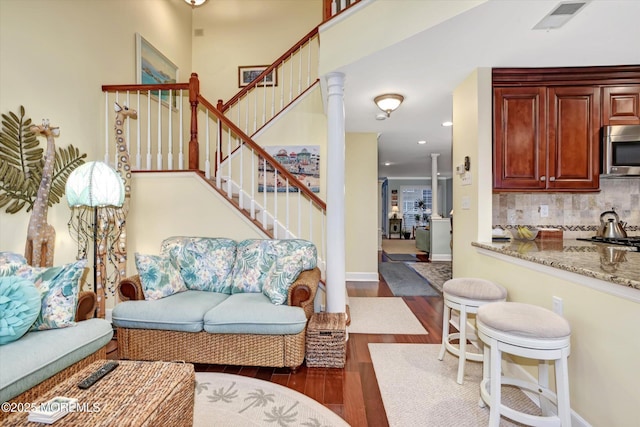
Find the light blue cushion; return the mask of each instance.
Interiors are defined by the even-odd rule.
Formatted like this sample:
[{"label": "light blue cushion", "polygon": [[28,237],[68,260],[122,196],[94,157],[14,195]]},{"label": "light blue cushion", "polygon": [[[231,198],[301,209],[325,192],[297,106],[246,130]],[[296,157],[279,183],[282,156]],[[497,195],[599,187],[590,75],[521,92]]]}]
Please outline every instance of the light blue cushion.
[{"label": "light blue cushion", "polygon": [[86,265],[86,258],[65,265],[53,267],[32,267],[28,265],[23,265],[15,272],[16,276],[32,281],[40,293],[42,305],[40,314],[32,326],[30,330],[42,330],[68,327],[75,325],[75,314],[78,301],[79,281]]},{"label": "light blue cushion", "polygon": [[177,268],[168,256],[146,255],[135,252],[135,261],[142,285],[144,295],[146,300],[157,300],[187,290],[186,286]]},{"label": "light blue cushion", "polygon": [[231,294],[232,272],[236,256],[236,243],[233,239],[221,238],[193,237],[171,237],[162,242],[161,254],[170,256],[178,268],[187,288],[193,290],[204,290]]},{"label": "light blue cushion", "polygon": [[29,329],[39,315],[41,307],[41,301],[40,294],[35,286],[31,281],[14,276],[10,277],[0,277],[0,346],[16,340],[23,336]]},{"label": "light blue cushion", "polygon": [[203,328],[203,316],[211,309],[227,299],[230,295],[212,292],[188,290],[159,300],[129,301],[121,302],[114,307],[112,314],[113,324],[118,327],[137,329],[144,329],[167,330],[189,332],[200,332]]},{"label": "light blue cushion", "polygon": [[5,402],[26,391],[66,368],[94,353],[109,343],[113,335],[113,330],[110,323],[103,319],[90,319],[85,321],[78,322],[75,326],[61,329],[28,332],[21,339],[0,347],[0,402]]},{"label": "light blue cushion", "polygon": [[297,334],[304,330],[307,320],[303,309],[299,307],[283,305],[275,305],[270,302],[269,298],[261,293],[239,293],[232,295],[222,303],[207,312],[204,317],[204,330],[211,333],[257,334],[266,335],[280,335]]}]

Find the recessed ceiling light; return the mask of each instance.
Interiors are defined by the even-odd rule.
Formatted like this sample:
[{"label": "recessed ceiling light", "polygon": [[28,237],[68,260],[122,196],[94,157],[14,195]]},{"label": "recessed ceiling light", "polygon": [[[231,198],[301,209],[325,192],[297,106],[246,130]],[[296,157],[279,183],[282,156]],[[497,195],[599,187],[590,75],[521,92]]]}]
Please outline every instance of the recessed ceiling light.
[{"label": "recessed ceiling light", "polygon": [[417,142],[419,143],[417,144],[423,145],[427,143],[427,141],[425,140],[421,140]]},{"label": "recessed ceiling light", "polygon": [[449,127],[453,125],[453,122],[449,121],[446,121],[442,123],[442,126],[447,127]]},{"label": "recessed ceiling light", "polygon": [[392,164],[389,162],[385,162],[384,164],[385,166],[389,166]]}]

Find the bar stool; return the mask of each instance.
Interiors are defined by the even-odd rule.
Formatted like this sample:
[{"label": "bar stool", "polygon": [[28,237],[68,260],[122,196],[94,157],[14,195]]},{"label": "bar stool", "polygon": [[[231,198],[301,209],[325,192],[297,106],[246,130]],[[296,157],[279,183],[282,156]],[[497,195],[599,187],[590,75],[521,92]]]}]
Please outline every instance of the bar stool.
[{"label": "bar stool", "polygon": [[[500,302],[481,306],[477,312],[476,320],[478,335],[484,345],[483,379],[480,386],[481,402],[490,405],[489,426],[498,427],[501,415],[530,426],[541,426],[554,425],[571,426],[571,418],[567,361],[570,351],[570,325],[563,317],[545,308],[528,304],[513,302]],[[539,394],[541,408],[543,416],[528,414],[515,410],[501,403],[501,385],[512,385]],[[538,371],[538,382],[534,383],[504,376],[501,372],[501,362],[503,353],[539,360]],[[549,388],[549,374],[547,361],[554,361],[556,394]],[[553,411],[557,406],[557,416]]]},{"label": "bar stool", "polygon": [[[487,280],[476,278],[454,278],[445,282],[443,286],[444,311],[443,318],[442,343],[438,359],[442,361],[446,350],[459,358],[457,378],[457,384],[463,384],[464,370],[466,360],[477,361],[483,361],[483,353],[466,352],[467,339],[476,339],[476,334],[467,331],[467,315],[476,313],[479,307],[485,304],[506,300],[507,292],[505,288],[497,284]],[[453,309],[459,312],[459,333],[449,333],[449,326]],[[450,341],[459,339],[459,344],[456,346]]]}]

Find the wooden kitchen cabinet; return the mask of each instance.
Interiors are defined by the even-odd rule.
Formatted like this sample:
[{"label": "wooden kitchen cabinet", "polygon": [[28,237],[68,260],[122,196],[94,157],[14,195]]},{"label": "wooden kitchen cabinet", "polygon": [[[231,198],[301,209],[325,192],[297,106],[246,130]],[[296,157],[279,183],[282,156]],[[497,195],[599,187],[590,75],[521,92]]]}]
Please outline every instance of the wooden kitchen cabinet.
[{"label": "wooden kitchen cabinet", "polygon": [[602,88],[602,100],[603,108],[602,115],[603,125],[636,125],[640,124],[640,85],[630,85],[626,86],[611,86]]},{"label": "wooden kitchen cabinet", "polygon": [[546,96],[544,87],[510,87],[508,88],[494,88],[494,189],[546,189],[546,184],[542,178],[545,174],[547,152],[544,131],[546,127],[546,116],[545,112]]},{"label": "wooden kitchen cabinet", "polygon": [[599,186],[600,136],[600,87],[552,87],[547,89],[548,126],[547,133],[548,147],[547,188],[554,190],[598,190]]},{"label": "wooden kitchen cabinet", "polygon": [[494,190],[545,191],[591,191],[599,189],[600,88],[592,86],[521,86],[494,88]]}]

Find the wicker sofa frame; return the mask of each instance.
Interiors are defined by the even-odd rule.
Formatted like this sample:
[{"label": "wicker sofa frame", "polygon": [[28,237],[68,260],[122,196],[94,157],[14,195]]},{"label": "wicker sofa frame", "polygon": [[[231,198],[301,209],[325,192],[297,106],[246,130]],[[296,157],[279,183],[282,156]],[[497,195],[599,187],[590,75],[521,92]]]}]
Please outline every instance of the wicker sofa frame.
[{"label": "wicker sofa frame", "polygon": [[[9,403],[32,403],[41,395],[47,392],[55,386],[70,377],[95,361],[105,359],[107,354],[106,349],[106,345],[97,351],[62,370],[49,378],[9,400]],[[83,291],[79,293],[75,321],[82,321],[93,318],[97,300],[95,293],[88,291]],[[0,421],[12,412],[0,411]]]},{"label": "wicker sofa frame", "polygon": [[[219,334],[202,331],[198,333],[162,330],[123,328],[117,327],[116,332],[118,343],[118,355],[120,359],[163,361],[183,361],[191,363],[271,367],[287,367],[294,371],[303,363],[305,355],[305,341],[306,327],[302,332],[292,335],[224,334]],[[314,269],[301,272],[288,291],[288,305],[303,307],[308,322],[314,311],[314,300],[320,278],[320,269]],[[134,300],[145,300],[139,275],[135,275],[122,280],[117,287],[118,295],[121,301]]]}]

